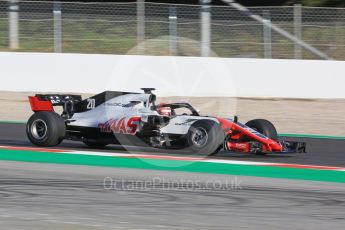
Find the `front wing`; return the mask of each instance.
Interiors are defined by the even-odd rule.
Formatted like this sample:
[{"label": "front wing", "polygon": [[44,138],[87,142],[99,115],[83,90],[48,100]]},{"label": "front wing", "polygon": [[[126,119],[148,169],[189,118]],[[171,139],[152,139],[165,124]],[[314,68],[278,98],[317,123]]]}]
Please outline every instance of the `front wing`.
[{"label": "front wing", "polygon": [[[224,146],[226,150],[253,153],[306,153],[306,142],[284,141],[277,141],[269,138],[253,129],[231,119],[218,118],[221,127],[224,131],[226,136],[229,137],[225,141]],[[251,141],[243,141],[243,137],[249,138]]]}]

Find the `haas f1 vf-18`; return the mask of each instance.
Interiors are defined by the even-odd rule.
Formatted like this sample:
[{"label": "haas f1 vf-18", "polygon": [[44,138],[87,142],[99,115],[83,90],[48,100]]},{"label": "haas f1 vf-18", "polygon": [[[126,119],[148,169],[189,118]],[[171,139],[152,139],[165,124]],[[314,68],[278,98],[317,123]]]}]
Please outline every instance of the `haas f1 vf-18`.
[{"label": "haas f1 vf-18", "polygon": [[[188,103],[165,103],[155,104],[156,97],[152,92],[153,88],[143,88],[144,93],[135,93],[107,91],[83,100],[80,95],[67,95],[39,94],[29,97],[30,104],[34,113],[28,121],[26,130],[29,140],[34,144],[40,146],[56,146],[64,139],[80,141],[91,147],[103,147],[109,144],[116,144],[138,146],[148,146],[160,148],[182,149],[199,154],[210,155],[222,150],[262,154],[275,152],[280,153],[305,152],[305,142],[278,141],[277,132],[272,123],[263,119],[256,119],[243,124],[238,121],[237,117],[231,118],[224,118],[208,116],[202,116]],[[62,106],[63,110],[61,116],[54,111],[53,106]]]}]

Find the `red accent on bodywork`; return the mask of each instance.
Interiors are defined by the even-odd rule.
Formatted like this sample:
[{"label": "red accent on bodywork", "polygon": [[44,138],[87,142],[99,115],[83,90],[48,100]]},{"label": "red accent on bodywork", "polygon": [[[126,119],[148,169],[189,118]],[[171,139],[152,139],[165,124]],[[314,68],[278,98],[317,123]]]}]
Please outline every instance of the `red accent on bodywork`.
[{"label": "red accent on bodywork", "polygon": [[33,96],[29,96],[29,100],[31,108],[33,112],[44,111],[53,111],[53,107],[51,102],[49,101],[43,101],[38,99],[37,97]]},{"label": "red accent on bodywork", "polygon": [[142,119],[139,117],[132,117],[128,120],[127,125],[129,128],[128,133],[132,135],[134,135],[136,133],[138,125],[139,125],[139,121]]},{"label": "red accent on bodywork", "polygon": [[278,142],[273,140],[269,138],[263,138],[254,134],[248,130],[243,128],[237,124],[226,119],[222,118],[217,118],[221,127],[224,131],[226,135],[231,139],[226,142],[234,143],[230,141],[233,140],[237,140],[241,137],[244,136],[248,137],[253,140],[259,142],[263,144],[263,150],[269,152],[281,152],[282,150],[282,146]]},{"label": "red accent on bodywork", "polygon": [[245,142],[227,142],[226,145],[227,145],[227,149],[229,150],[243,152],[249,152],[250,150],[250,148],[249,143]]}]

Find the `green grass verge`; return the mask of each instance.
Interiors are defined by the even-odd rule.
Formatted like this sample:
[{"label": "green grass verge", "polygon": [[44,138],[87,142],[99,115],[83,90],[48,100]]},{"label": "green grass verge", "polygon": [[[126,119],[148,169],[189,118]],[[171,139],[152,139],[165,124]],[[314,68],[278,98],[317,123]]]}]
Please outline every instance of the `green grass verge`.
[{"label": "green grass verge", "polygon": [[97,166],[110,167],[132,168],[153,170],[176,171],[206,173],[219,174],[234,175],[279,178],[306,180],[332,182],[345,183],[345,172],[325,170],[307,169],[300,169],[286,168],[267,166],[238,165],[234,164],[223,164],[203,162],[195,162],[153,159],[128,158],[116,157],[97,156],[83,155],[77,155],[58,153],[53,153],[37,152],[24,150],[6,150],[2,149],[0,152],[0,160],[18,161],[44,163]]},{"label": "green grass verge", "polygon": [[282,134],[284,133],[278,135],[282,137],[286,137],[303,138],[309,138],[326,139],[332,139],[345,140],[345,136],[339,136],[323,135],[306,134]]}]

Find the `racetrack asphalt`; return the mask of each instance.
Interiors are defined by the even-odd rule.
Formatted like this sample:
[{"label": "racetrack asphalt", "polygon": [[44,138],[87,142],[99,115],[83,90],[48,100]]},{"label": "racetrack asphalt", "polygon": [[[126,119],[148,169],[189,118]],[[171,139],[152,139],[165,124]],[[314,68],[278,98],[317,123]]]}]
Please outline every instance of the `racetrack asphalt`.
[{"label": "racetrack asphalt", "polygon": [[[307,153],[293,154],[274,154],[263,156],[239,153],[220,152],[215,156],[211,158],[252,161],[286,163],[333,166],[345,167],[345,140],[309,138],[297,138],[285,137],[281,139],[307,142]],[[26,137],[25,128],[25,124],[12,124],[0,123],[0,145],[20,146],[31,147],[33,146]],[[65,141],[55,148],[78,150],[86,151],[90,149],[80,142],[70,141]],[[143,153],[143,150],[133,147],[129,147],[125,149],[122,147],[114,145],[110,145],[103,149],[97,149],[97,151],[114,152],[126,152],[130,151]],[[151,151],[144,151],[145,154],[162,154],[184,156],[188,156],[188,154],[176,151],[157,149],[148,149]]]},{"label": "racetrack asphalt", "polygon": [[0,217],[1,229],[31,230],[60,229],[169,229],[265,229],[269,230],[282,229],[342,229],[345,224],[344,212],[345,208],[345,187],[343,183],[330,183],[310,181],[288,180],[251,177],[236,177],[229,175],[222,175],[116,168],[92,167],[88,166],[44,164],[0,161]]},{"label": "racetrack asphalt", "polygon": [[[164,171],[72,165],[0,161],[0,229],[32,230],[61,229],[65,230],[98,229],[245,229],[304,229],[308,230],[327,229],[342,229],[345,225],[345,187],[344,183],[337,183],[226,175],[170,171]],[[297,140],[307,141],[309,152],[305,154],[256,156],[234,153],[221,153],[213,157],[219,159],[238,159],[242,160],[338,166],[345,167],[345,155],[343,149],[345,140],[335,140],[302,138]],[[24,124],[0,124],[0,145],[21,146],[32,146],[27,139]],[[58,148],[88,151],[82,142],[65,141]],[[115,146],[110,146],[100,151],[113,152],[126,152],[125,149]],[[145,154],[172,154],[159,150],[153,150]],[[174,155],[185,156],[180,153],[171,153]],[[133,149],[136,153],[141,150]]]}]

